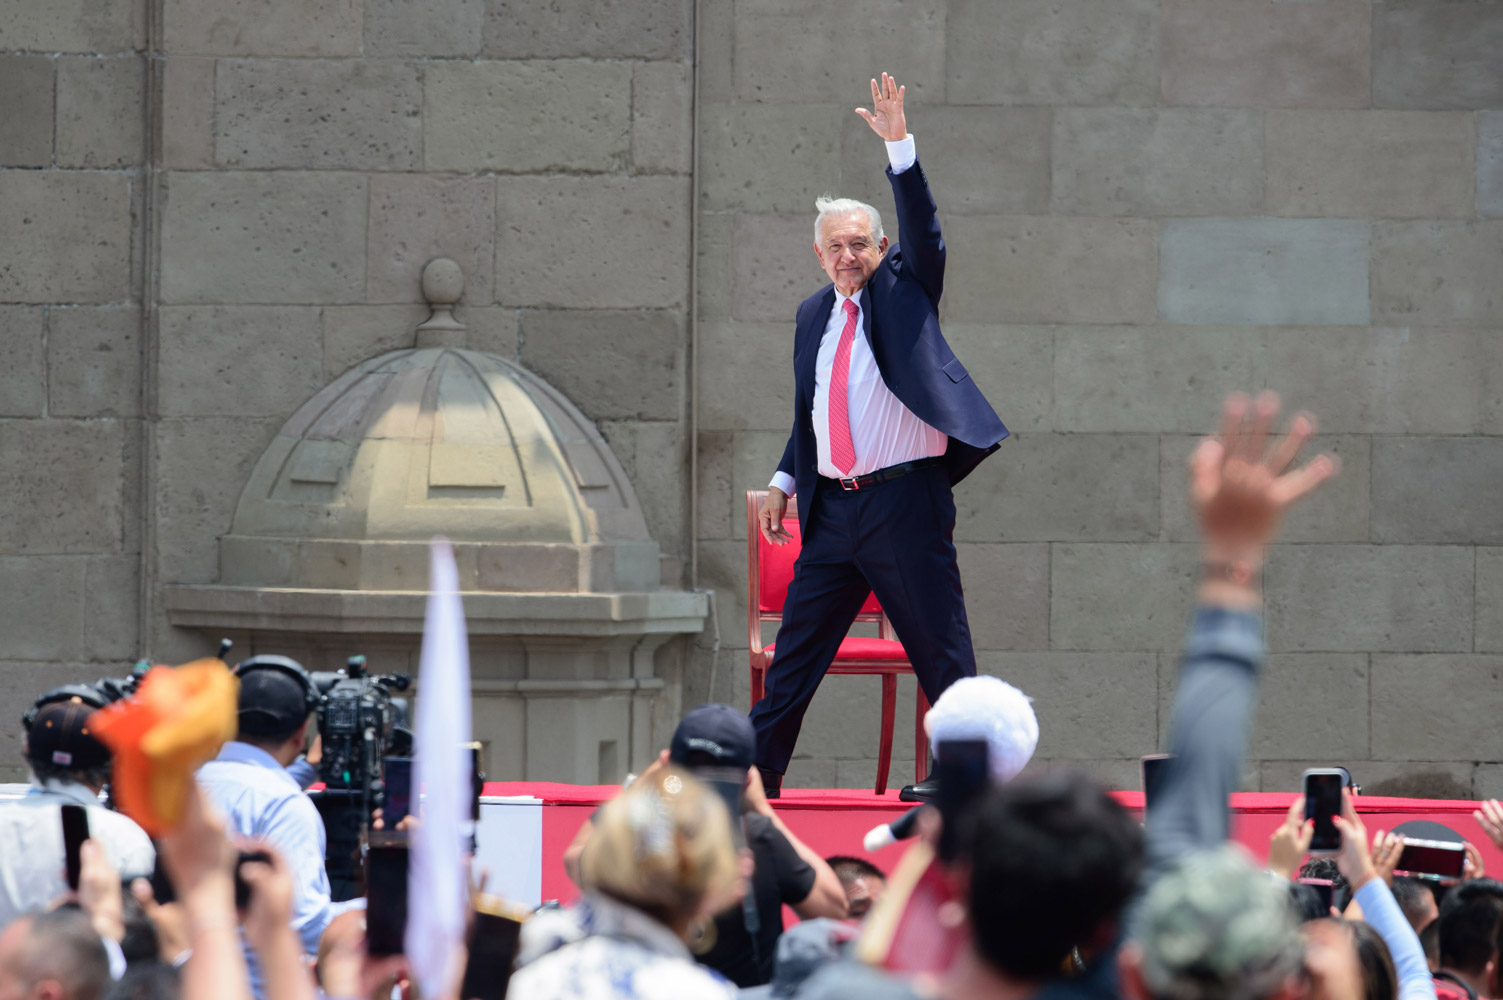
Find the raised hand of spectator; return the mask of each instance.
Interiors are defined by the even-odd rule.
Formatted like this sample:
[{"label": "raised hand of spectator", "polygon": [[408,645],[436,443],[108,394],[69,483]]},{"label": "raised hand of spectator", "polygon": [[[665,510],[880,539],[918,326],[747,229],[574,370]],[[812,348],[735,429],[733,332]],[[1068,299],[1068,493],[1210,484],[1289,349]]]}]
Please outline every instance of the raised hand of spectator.
[{"label": "raised hand of spectator", "polygon": [[180,826],[160,839],[159,854],[186,916],[187,933],[193,954],[185,965],[182,986],[182,1000],[251,1000],[248,972],[237,933],[233,876],[236,854],[227,837],[222,820],[212,812],[195,782],[189,789]]},{"label": "raised hand of spectator", "polygon": [[1350,886],[1353,895],[1377,874],[1370,852],[1365,825],[1356,811],[1349,788],[1342,788],[1342,813],[1332,819],[1341,835],[1341,846],[1336,857],[1337,867]]},{"label": "raised hand of spectator", "polygon": [[96,932],[119,943],[124,938],[125,930],[121,881],[119,873],[112,867],[102,845],[90,837],[80,844],[80,876],[76,898],[79,905],[88,915]]},{"label": "raised hand of spectator", "polygon": [[1500,849],[1503,849],[1503,805],[1496,799],[1482,801],[1479,809],[1474,811],[1473,816],[1491,841]]},{"label": "raised hand of spectator", "polygon": [[1299,795],[1291,804],[1283,824],[1271,836],[1268,860],[1269,871],[1284,878],[1292,880],[1308,852],[1314,829],[1314,821],[1304,817],[1305,798]]},{"label": "raised hand of spectator", "polygon": [[1464,841],[1465,856],[1462,881],[1468,881],[1485,877],[1485,864],[1479,850],[1469,841]]},{"label": "raised hand of spectator", "polygon": [[1372,861],[1376,874],[1384,880],[1391,888],[1393,885],[1394,871],[1404,846],[1404,839],[1395,833],[1378,830],[1373,836],[1371,850]]},{"label": "raised hand of spectator", "polygon": [[333,919],[325,930],[321,942],[317,969],[319,982],[325,995],[331,997],[385,1000],[390,997],[393,986],[406,978],[406,956],[370,957],[366,949],[366,913],[353,909]]},{"label": "raised hand of spectator", "polygon": [[155,929],[158,937],[160,959],[165,964],[173,965],[191,948],[188,932],[186,915],[180,903],[161,904],[156,901],[150,881],[144,878],[136,878],[130,885],[130,890]]}]

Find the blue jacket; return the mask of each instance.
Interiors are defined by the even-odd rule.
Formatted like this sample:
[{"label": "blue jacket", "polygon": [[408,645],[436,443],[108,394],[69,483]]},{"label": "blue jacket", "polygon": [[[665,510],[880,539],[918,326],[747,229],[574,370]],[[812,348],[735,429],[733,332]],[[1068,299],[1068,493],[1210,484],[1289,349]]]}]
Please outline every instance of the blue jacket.
[{"label": "blue jacket", "polygon": [[[943,288],[946,251],[934,201],[919,163],[898,174],[886,170],[895,196],[899,237],[860,294],[865,334],[887,388],[917,417],[951,438],[942,460],[952,485],[960,481],[1000,444],[1009,432],[940,333],[937,309]],[[801,528],[806,529],[816,498],[817,448],[812,419],[817,353],[836,295],[831,284],[805,299],[797,311],[794,353],[796,387],[793,428],[778,470],[795,478]]]}]

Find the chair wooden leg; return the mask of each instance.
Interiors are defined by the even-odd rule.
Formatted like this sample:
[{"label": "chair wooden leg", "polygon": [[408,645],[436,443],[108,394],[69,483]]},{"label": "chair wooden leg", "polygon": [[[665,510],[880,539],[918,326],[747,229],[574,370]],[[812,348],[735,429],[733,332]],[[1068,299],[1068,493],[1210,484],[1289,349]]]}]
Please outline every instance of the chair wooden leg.
[{"label": "chair wooden leg", "polygon": [[915,783],[924,781],[927,777],[928,755],[928,741],[924,728],[924,719],[930,707],[928,700],[921,686],[917,686],[916,697],[915,762]]},{"label": "chair wooden leg", "polygon": [[750,700],[749,711],[764,697],[765,671],[753,666],[750,672]]},{"label": "chair wooden leg", "polygon": [[881,795],[885,793],[889,776],[895,717],[896,689],[896,674],[884,673],[881,675],[882,687],[881,723],[878,765],[875,786],[876,794]]}]

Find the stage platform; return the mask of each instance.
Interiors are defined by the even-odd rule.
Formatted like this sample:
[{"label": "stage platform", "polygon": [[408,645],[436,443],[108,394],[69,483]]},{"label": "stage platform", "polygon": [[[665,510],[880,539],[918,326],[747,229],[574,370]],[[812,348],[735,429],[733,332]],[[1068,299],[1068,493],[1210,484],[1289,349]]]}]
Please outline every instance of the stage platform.
[{"label": "stage platform", "polygon": [[[561,856],[579,828],[601,803],[620,793],[618,786],[581,786],[553,783],[500,782],[486,784],[479,838],[479,863],[493,870],[492,889],[525,905],[547,900],[571,901],[579,894],[562,869]],[[862,850],[862,838],[871,827],[901,815],[910,805],[898,801],[896,790],[881,796],[862,790],[786,790],[774,806],[789,828],[821,855],[851,854],[867,858],[884,871],[889,871],[906,848],[899,843],[869,856]],[[1370,833],[1411,820],[1432,820],[1452,828],[1481,850],[1488,873],[1503,877],[1503,854],[1492,845],[1471,815],[1478,803],[1467,801],[1406,799],[1362,796],[1357,804]],[[1282,822],[1294,793],[1240,793],[1233,796],[1233,836],[1261,860],[1266,857],[1269,836]],[[1117,791],[1116,796],[1127,808],[1141,815],[1142,793]]]}]

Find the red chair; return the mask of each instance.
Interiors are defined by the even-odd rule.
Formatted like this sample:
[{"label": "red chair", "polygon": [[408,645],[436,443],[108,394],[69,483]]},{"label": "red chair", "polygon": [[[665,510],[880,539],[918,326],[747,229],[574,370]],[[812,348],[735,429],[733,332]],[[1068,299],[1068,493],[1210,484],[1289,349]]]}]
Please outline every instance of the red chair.
[{"label": "red chair", "polygon": [[[754,706],[764,695],[766,672],[773,658],[775,644],[762,645],[762,624],[780,621],[801,543],[797,498],[790,498],[783,525],[793,541],[777,547],[766,542],[758,526],[758,513],[768,493],[764,490],[746,491],[748,555],[748,615],[751,701]],[[890,769],[898,674],[912,673],[912,667],[873,593],[860,608],[856,621],[878,624],[878,638],[847,636],[841,643],[828,674],[881,676],[882,687],[881,732],[875,792],[885,793]],[[930,706],[920,686],[916,696],[915,731],[915,782],[926,778],[928,757],[923,721]]]}]

